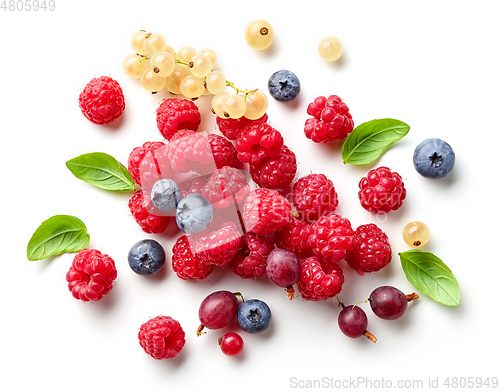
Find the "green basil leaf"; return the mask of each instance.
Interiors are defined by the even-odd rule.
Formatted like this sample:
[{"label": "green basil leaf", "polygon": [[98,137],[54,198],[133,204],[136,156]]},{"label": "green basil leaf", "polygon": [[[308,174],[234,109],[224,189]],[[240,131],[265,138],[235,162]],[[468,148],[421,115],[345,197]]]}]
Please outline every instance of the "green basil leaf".
[{"label": "green basil leaf", "polygon": [[100,152],[95,152],[82,155],[67,161],[66,165],[71,172],[78,178],[101,189],[113,191],[130,191],[135,189],[135,185],[130,174],[124,165],[108,154]]},{"label": "green basil leaf", "polygon": [[27,256],[28,260],[41,260],[51,256],[55,256],[64,253],[75,252],[83,249],[89,245],[90,238],[85,225],[81,220],[73,216],[67,215],[55,215],[42,223],[33,234],[27,246]]},{"label": "green basil leaf", "polygon": [[410,128],[406,123],[398,120],[386,118],[387,119],[377,119],[366,122],[359,125],[352,131],[344,141],[342,147],[342,154],[343,162],[357,165],[361,165],[371,163],[383,154],[391,144],[403,138],[408,132]]},{"label": "green basil leaf", "polygon": [[432,253],[419,250],[410,250],[405,252],[399,253],[403,270],[409,282],[417,289],[437,302],[441,303],[448,306],[457,306],[460,301],[459,285],[457,280],[450,269],[446,266],[444,262]]}]

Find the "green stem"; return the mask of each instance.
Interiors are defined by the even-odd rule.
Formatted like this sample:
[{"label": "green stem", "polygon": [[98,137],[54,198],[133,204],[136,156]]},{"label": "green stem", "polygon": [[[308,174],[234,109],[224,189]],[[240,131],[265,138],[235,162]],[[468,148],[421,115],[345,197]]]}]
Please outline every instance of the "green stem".
[{"label": "green stem", "polygon": [[249,90],[241,89],[237,88],[233,83],[228,80],[226,80],[226,85],[235,89],[237,93],[245,93],[245,99],[247,95],[253,93],[257,91],[258,89]]}]

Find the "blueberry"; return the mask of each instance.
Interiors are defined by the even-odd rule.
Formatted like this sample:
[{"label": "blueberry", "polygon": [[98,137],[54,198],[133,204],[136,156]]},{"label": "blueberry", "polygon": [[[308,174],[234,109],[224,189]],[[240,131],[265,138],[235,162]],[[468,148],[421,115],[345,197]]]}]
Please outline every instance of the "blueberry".
[{"label": "blueberry", "polygon": [[296,75],[292,72],[287,70],[281,70],[274,73],[269,79],[268,84],[268,88],[270,93],[272,97],[278,101],[283,102],[287,102],[291,101],[297,97],[300,92],[300,82]]},{"label": "blueberry", "polygon": [[156,240],[149,239],[139,241],[133,245],[128,254],[128,263],[133,271],[140,275],[149,276],[158,272],[165,264],[165,253],[163,248]]},{"label": "blueberry", "polygon": [[182,193],[179,187],[173,180],[167,179],[161,179],[152,186],[151,192],[151,199],[155,207],[160,210],[166,212],[171,212],[175,211],[179,202],[182,198]]},{"label": "blueberry", "polygon": [[262,332],[269,327],[271,320],[271,313],[270,309],[266,303],[257,299],[252,299],[244,302],[238,309],[237,318],[239,326],[245,331],[249,333],[257,333]]},{"label": "blueberry", "polygon": [[201,232],[209,226],[213,217],[213,208],[209,200],[203,195],[196,193],[191,193],[184,197],[178,204],[176,212],[176,220],[179,228],[184,232],[192,234]]},{"label": "blueberry", "polygon": [[427,178],[439,179],[445,177],[453,169],[455,161],[455,155],[451,146],[443,140],[436,138],[431,138],[423,141],[416,147],[413,156],[413,161],[416,171],[423,176]]}]

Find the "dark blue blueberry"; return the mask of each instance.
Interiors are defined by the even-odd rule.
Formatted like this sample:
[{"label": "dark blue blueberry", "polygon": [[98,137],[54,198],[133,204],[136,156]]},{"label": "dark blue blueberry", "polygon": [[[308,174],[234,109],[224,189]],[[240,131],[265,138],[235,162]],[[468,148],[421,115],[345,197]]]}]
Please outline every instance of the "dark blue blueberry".
[{"label": "dark blue blueberry", "polygon": [[163,248],[156,240],[149,239],[139,241],[133,245],[128,254],[128,263],[133,271],[140,275],[150,276],[158,272],[165,264],[165,253]]},{"label": "dark blue blueberry", "polygon": [[167,179],[161,179],[154,184],[151,190],[151,199],[155,207],[160,210],[166,212],[174,212],[176,209],[179,202],[182,198],[182,193],[179,187],[173,180]]},{"label": "dark blue blueberry", "polygon": [[453,168],[455,163],[455,155],[451,146],[443,140],[436,138],[431,138],[425,140],[418,145],[414,151],[413,158],[414,167],[418,173],[427,178],[437,179],[442,178],[449,174]]},{"label": "dark blue blueberry", "polygon": [[283,102],[287,102],[291,101],[297,97],[300,92],[300,82],[296,75],[292,72],[287,70],[281,70],[276,72],[269,78],[268,85],[269,92],[272,97],[278,101]]},{"label": "dark blue blueberry", "polygon": [[246,301],[240,305],[237,315],[238,325],[245,331],[249,333],[257,333],[262,332],[269,327],[271,320],[271,313],[270,309],[266,303],[257,299],[252,299]]},{"label": "dark blue blueberry", "polygon": [[185,196],[178,204],[176,212],[176,220],[179,228],[183,231],[191,234],[198,233],[206,229],[211,223],[213,216],[213,208],[209,200],[203,195],[196,193],[192,193]]}]

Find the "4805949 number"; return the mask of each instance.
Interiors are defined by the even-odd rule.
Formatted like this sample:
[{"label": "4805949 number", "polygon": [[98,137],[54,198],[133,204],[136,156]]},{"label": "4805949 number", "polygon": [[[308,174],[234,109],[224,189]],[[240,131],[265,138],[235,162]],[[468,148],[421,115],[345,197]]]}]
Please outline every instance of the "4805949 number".
[{"label": "4805949 number", "polygon": [[55,0],[3,0],[0,6],[0,10],[5,11],[54,11],[56,6]]}]

